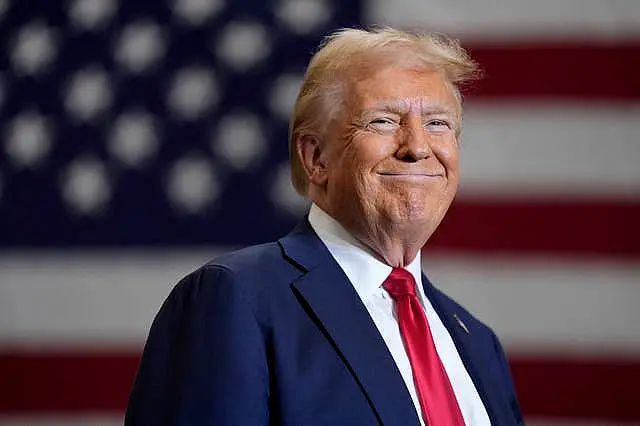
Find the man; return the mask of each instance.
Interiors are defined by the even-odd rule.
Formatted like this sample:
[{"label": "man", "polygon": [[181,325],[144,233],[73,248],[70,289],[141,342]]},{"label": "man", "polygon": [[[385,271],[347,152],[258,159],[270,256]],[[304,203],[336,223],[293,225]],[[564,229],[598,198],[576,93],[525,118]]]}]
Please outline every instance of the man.
[{"label": "man", "polygon": [[458,140],[462,118],[460,86],[476,77],[476,65],[455,41],[441,35],[415,34],[387,28],[370,31],[347,29],[330,36],[309,64],[290,126],[290,156],[294,188],[314,202],[307,217],[292,233],[273,243],[248,248],[220,257],[188,276],[176,286],[154,321],[131,394],[125,422],[129,425],[425,425],[514,425],[523,424],[504,354],[494,333],[433,286],[421,273],[420,251],[443,218],[456,193],[458,182]]}]

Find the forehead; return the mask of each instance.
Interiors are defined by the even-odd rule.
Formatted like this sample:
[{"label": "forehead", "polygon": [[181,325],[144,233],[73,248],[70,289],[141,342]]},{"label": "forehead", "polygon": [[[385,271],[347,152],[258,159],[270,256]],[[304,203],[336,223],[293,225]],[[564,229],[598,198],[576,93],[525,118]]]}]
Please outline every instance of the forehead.
[{"label": "forehead", "polygon": [[352,75],[352,84],[348,85],[347,102],[352,112],[370,109],[389,109],[401,112],[412,110],[424,112],[436,110],[458,112],[460,107],[454,92],[453,85],[448,82],[441,73],[433,70],[412,68],[387,67],[373,72],[357,71]]}]

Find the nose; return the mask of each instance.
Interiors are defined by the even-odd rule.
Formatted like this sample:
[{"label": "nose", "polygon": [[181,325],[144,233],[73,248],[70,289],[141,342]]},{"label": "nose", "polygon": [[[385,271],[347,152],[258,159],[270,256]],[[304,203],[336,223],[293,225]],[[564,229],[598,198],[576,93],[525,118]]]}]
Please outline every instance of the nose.
[{"label": "nose", "polygon": [[433,153],[429,143],[429,139],[425,131],[421,118],[411,117],[406,122],[399,134],[399,145],[395,156],[400,160],[408,162],[415,162],[430,157]]}]

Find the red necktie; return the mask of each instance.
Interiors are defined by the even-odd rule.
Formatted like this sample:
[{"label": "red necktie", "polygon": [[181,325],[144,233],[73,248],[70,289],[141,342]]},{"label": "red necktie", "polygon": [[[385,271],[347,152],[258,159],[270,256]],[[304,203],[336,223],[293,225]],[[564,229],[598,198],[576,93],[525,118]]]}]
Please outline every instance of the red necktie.
[{"label": "red necktie", "polygon": [[389,293],[396,303],[399,326],[406,351],[412,368],[414,380],[425,423],[434,426],[464,426],[464,421],[450,382],[436,350],[430,328],[423,309],[416,295],[415,281],[411,273],[404,269],[394,268],[383,284],[384,289]]}]

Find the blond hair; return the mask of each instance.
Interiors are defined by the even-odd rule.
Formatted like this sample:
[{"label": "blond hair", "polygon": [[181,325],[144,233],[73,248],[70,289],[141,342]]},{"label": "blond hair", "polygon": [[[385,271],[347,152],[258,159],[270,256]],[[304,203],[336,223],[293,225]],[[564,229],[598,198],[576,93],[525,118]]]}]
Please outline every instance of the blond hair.
[{"label": "blond hair", "polygon": [[441,72],[451,86],[460,105],[462,101],[461,91],[470,83],[479,77],[479,70],[477,65],[460,45],[459,41],[441,33],[426,33],[406,31],[386,27],[366,30],[348,28],[339,30],[326,37],[308,65],[295,105],[289,128],[289,152],[292,183],[297,192],[306,197],[308,186],[307,177],[297,153],[297,141],[303,135],[313,135],[321,139],[325,128],[331,120],[338,113],[344,94],[344,87],[351,70],[366,66],[371,66],[380,69],[385,66],[394,65],[411,65]]}]

